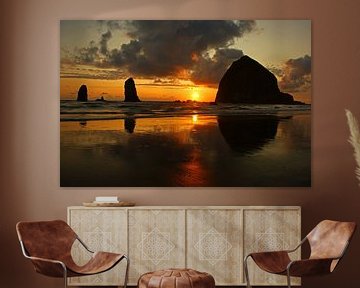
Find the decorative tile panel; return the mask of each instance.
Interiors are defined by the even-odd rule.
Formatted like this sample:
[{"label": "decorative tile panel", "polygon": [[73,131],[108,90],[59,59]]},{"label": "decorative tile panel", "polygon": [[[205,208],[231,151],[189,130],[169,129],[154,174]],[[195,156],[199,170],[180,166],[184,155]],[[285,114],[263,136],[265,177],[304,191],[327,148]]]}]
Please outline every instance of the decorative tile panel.
[{"label": "decorative tile panel", "polygon": [[[94,251],[102,251],[120,253],[127,253],[127,217],[125,209],[108,210],[102,209],[83,209],[69,212],[69,223],[74,230],[88,247]],[[125,261],[123,261],[111,270],[107,272],[91,276],[79,277],[73,277],[68,280],[70,285],[115,285],[113,284],[122,285],[124,280],[125,268]],[[90,259],[90,255],[77,240],[72,248],[72,255],[76,263],[80,265],[84,264]]]},{"label": "decorative tile panel", "polygon": [[196,270],[208,272],[214,276],[217,285],[239,285],[242,281],[242,275],[241,271],[242,267],[242,210],[187,210],[187,266]]},{"label": "decorative tile panel", "polygon": [[[244,243],[245,255],[254,252],[285,250],[295,248],[300,242],[300,210],[268,210],[265,209],[261,210],[244,210]],[[248,259],[250,281],[252,285],[286,285],[286,277],[267,273],[258,268],[252,259]],[[293,259],[300,259],[301,254],[299,250],[291,255]],[[292,284],[300,284],[299,278],[292,278]]]},{"label": "decorative tile panel", "polygon": [[129,219],[132,219],[129,229],[129,255],[131,260],[130,283],[136,284],[140,275],[146,272],[168,268],[185,268],[185,210],[159,210],[150,210],[129,210]]}]

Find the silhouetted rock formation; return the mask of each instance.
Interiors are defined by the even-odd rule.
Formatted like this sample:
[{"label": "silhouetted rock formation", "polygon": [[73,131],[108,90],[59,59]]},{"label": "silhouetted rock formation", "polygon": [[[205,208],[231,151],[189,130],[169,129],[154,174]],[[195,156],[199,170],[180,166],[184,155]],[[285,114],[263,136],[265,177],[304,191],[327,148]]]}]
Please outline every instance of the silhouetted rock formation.
[{"label": "silhouetted rock formation", "polygon": [[133,79],[134,78],[130,78],[125,81],[124,89],[125,91],[125,102],[140,102],[140,100],[137,94],[135,83]]},{"label": "silhouetted rock formation", "polygon": [[136,125],[136,119],[132,117],[126,117],[124,120],[124,127],[127,132],[131,134],[134,132]]},{"label": "silhouetted rock formation", "polygon": [[77,101],[88,101],[88,99],[87,86],[85,85],[81,85],[81,86],[78,91]]},{"label": "silhouetted rock formation", "polygon": [[229,146],[232,150],[241,154],[251,154],[261,149],[268,142],[275,138],[277,131],[278,124],[280,119],[278,117],[269,115],[232,115],[228,116],[218,116],[218,124],[220,132]]},{"label": "silhouetted rock formation", "polygon": [[253,59],[245,55],[238,60],[233,62],[220,81],[215,102],[218,103],[236,103],[259,104],[305,104],[298,101],[294,101],[293,96],[289,94],[280,92],[278,86],[276,77],[269,70]]},{"label": "silhouetted rock formation", "polygon": [[101,97],[95,100],[95,101],[102,102],[106,102],[107,100],[106,101],[102,95]]}]

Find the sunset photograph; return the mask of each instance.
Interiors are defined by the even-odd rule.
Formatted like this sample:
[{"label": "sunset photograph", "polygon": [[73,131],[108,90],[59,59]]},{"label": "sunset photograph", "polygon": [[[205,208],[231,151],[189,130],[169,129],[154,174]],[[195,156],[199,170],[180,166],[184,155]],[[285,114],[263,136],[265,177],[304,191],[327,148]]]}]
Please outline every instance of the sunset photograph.
[{"label": "sunset photograph", "polygon": [[311,20],[61,20],[60,25],[60,186],[65,187],[311,187],[311,105],[312,101],[311,46]]}]

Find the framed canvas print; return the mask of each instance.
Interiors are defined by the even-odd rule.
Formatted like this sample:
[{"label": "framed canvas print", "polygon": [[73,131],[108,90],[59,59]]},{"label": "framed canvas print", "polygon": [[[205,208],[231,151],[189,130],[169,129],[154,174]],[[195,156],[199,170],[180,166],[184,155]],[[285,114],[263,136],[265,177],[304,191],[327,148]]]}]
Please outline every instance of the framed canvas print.
[{"label": "framed canvas print", "polygon": [[60,24],[61,61],[60,66],[60,186],[65,187],[286,187],[307,187],[311,185],[311,20],[118,20],[63,20]]}]

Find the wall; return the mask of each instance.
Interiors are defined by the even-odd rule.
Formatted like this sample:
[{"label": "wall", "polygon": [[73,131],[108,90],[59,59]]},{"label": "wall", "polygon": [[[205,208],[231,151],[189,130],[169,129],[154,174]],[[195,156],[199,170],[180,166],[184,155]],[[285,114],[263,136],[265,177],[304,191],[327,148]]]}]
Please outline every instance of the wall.
[{"label": "wall", "polygon": [[[360,101],[358,88],[360,81],[360,39],[359,35],[360,19],[358,15],[360,2],[355,0],[332,1],[296,0],[289,1],[273,0],[185,0],[181,1],[91,0],[27,0],[5,0],[0,3],[1,22],[0,29],[1,33],[0,74],[1,99],[0,106],[1,144],[0,204],[2,208],[0,224],[0,249],[1,260],[0,279],[1,287],[62,287],[62,281],[34,274],[31,265],[22,258],[15,232],[15,223],[20,220],[33,220],[58,218],[65,219],[67,205],[77,205],[98,195],[115,194],[126,200],[131,200],[140,205],[301,205],[303,209],[303,234],[310,230],[314,224],[325,218],[360,221],[360,190],[354,175],[355,164],[351,147],[347,141],[348,131],[343,108],[350,108],[360,119]],[[77,189],[59,188],[59,19],[152,19],[165,19],[278,19],[313,19],[313,81],[312,166],[313,184],[311,188],[282,188],[278,189],[232,188],[174,189],[160,188],[143,189],[129,188],[103,189]],[[334,275],[322,278],[310,278],[303,281],[303,287],[343,287],[344,282],[348,288],[357,287],[358,259],[360,255],[360,236],[356,235],[348,253]]]}]

